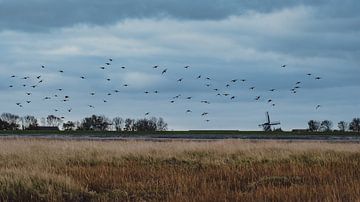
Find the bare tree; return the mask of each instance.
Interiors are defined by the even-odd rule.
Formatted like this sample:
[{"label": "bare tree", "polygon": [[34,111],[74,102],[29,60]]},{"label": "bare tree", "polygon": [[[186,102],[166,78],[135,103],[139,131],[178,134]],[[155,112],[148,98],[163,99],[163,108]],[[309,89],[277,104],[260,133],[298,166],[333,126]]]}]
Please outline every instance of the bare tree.
[{"label": "bare tree", "polygon": [[63,123],[63,126],[64,130],[69,131],[75,130],[76,126],[75,128],[75,123],[71,121],[67,121],[69,122]]},{"label": "bare tree", "polygon": [[157,131],[166,131],[168,126],[168,124],[166,123],[162,117],[160,117],[157,121],[157,125],[156,123],[157,127]]},{"label": "bare tree", "polygon": [[320,129],[323,131],[327,132],[331,131],[333,123],[332,125],[332,121],[328,120],[325,120],[321,122]]},{"label": "bare tree", "polygon": [[9,113],[4,113],[1,115],[1,119],[9,124],[8,129],[11,130],[15,130],[19,128],[19,124],[18,123],[20,119],[21,118],[17,115]]},{"label": "bare tree", "polygon": [[137,120],[134,124],[134,130],[137,131],[156,131],[156,118],[148,119],[144,118],[146,119],[141,119]]},{"label": "bare tree", "polygon": [[355,132],[360,132],[360,118],[354,118],[350,124],[349,127],[349,129]]},{"label": "bare tree", "polygon": [[46,119],[48,126],[59,127],[62,123],[63,122],[62,119],[54,115],[48,115]]},{"label": "bare tree", "polygon": [[345,131],[348,129],[348,123],[344,121],[340,121],[338,124],[338,126],[339,130],[344,132]]},{"label": "bare tree", "polygon": [[108,129],[108,128],[111,124],[110,120],[104,116],[91,115],[93,116],[84,118],[82,122],[81,123],[80,129],[85,130],[89,130],[104,131]]},{"label": "bare tree", "polygon": [[125,126],[124,130],[127,131],[135,131],[134,124],[135,124],[135,120],[133,119],[127,118],[125,121]]},{"label": "bare tree", "polygon": [[116,131],[121,131],[123,127],[124,120],[120,117],[117,117],[113,118],[113,123]]},{"label": "bare tree", "polygon": [[28,116],[25,116],[21,118],[23,123],[23,129],[36,129],[38,126],[38,121],[35,117],[31,115],[26,115]]},{"label": "bare tree", "polygon": [[320,125],[319,121],[311,120],[308,122],[309,130],[309,131],[314,132],[319,130],[320,129]]}]

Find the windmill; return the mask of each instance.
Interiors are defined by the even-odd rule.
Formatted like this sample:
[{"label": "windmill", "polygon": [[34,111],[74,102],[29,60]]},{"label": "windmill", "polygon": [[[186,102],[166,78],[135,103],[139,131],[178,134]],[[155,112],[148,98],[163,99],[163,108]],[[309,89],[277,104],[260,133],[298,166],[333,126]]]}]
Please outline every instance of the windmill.
[{"label": "windmill", "polygon": [[280,125],[280,122],[279,121],[275,122],[271,122],[270,119],[269,113],[267,111],[265,115],[266,116],[267,122],[264,123],[259,125],[259,127],[263,127],[264,131],[268,132],[273,130],[272,129],[271,127],[275,125]]}]

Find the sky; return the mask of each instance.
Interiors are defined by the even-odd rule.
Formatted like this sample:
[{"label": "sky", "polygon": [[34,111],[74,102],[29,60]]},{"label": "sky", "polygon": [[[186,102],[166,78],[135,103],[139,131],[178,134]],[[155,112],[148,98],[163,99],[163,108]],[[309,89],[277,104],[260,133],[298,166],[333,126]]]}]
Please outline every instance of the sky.
[{"label": "sky", "polygon": [[[64,121],[81,119],[92,114],[126,118],[163,117],[169,125],[169,130],[213,129],[234,130],[261,130],[258,125],[265,122],[265,112],[269,111],[272,121],[281,121],[281,129],[306,128],[309,120],[332,120],[335,128],[339,121],[347,121],[360,116],[360,12],[360,0],[218,0],[151,0],[109,0],[105,1],[85,0],[72,1],[40,0],[0,0],[0,113],[9,112],[24,116],[29,114],[40,118],[52,114],[65,117]],[[296,94],[290,90],[297,85]],[[68,101],[63,102],[64,96],[69,96]]]}]

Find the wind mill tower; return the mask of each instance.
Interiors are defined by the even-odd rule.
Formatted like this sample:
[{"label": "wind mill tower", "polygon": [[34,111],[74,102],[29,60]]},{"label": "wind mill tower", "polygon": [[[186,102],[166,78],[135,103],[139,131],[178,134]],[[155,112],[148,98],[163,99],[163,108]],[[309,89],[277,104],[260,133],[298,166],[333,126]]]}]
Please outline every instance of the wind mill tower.
[{"label": "wind mill tower", "polygon": [[265,123],[259,125],[259,127],[262,127],[264,131],[268,132],[272,131],[272,126],[279,125],[280,125],[280,122],[279,121],[275,122],[271,122],[270,117],[268,112],[267,111],[265,115],[267,120]]}]

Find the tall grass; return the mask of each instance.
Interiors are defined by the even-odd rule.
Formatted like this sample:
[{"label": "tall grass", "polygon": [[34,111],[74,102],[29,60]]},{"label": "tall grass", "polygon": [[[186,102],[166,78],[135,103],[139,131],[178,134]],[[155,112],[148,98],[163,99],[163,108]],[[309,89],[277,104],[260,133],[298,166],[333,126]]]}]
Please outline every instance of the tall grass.
[{"label": "tall grass", "polygon": [[61,141],[26,139],[8,139],[0,141],[0,201],[127,201],[260,201],[268,200],[273,201],[353,201],[360,200],[360,145],[355,143],[293,142],[278,142],[274,141],[258,142],[235,140],[203,142],[182,141],[164,142],[131,141],[121,142],[75,141]]}]

